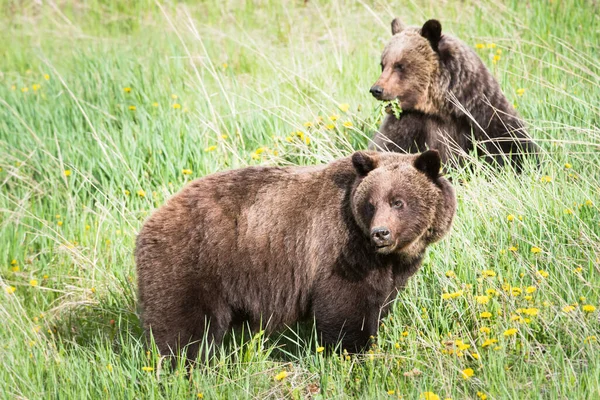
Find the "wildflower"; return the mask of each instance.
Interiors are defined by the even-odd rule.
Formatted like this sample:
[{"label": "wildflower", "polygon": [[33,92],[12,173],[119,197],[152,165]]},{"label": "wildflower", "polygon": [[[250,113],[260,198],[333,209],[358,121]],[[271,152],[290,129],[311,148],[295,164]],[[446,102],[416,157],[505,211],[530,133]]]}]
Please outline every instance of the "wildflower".
[{"label": "wildflower", "polygon": [[128,190],[124,190],[124,194],[127,196],[131,195],[130,194],[130,191]]},{"label": "wildflower", "polygon": [[548,183],[552,181],[552,178],[551,177],[546,175],[547,176],[544,176],[539,180],[543,183]]},{"label": "wildflower", "polygon": [[497,291],[494,289],[491,288],[486,290],[486,293],[488,296],[492,296],[497,295]]},{"label": "wildflower", "polygon": [[131,104],[128,108],[129,110],[134,111],[136,110],[136,106],[132,105]]},{"label": "wildflower", "polygon": [[440,400],[440,397],[434,393],[427,391],[429,392],[425,392],[421,393],[420,398],[420,399],[427,400]]},{"label": "wildflower", "polygon": [[186,175],[190,175],[192,174],[192,170],[190,169],[182,169],[182,174]]},{"label": "wildflower", "polygon": [[537,308],[527,308],[522,311],[525,315],[532,316],[536,316],[538,315],[540,310]]},{"label": "wildflower", "polygon": [[21,268],[17,265],[15,265],[12,267],[12,271],[14,272],[18,272],[20,269]]},{"label": "wildflower", "polygon": [[5,291],[7,294],[11,294],[15,293],[16,289],[16,287],[12,286],[7,286],[5,287]]},{"label": "wildflower", "polygon": [[569,208],[568,208],[564,210],[565,214],[570,215],[574,214],[573,213],[573,210]]},{"label": "wildflower", "polygon": [[471,357],[472,357],[476,360],[479,360],[480,359],[480,355],[477,353],[470,353]]},{"label": "wildflower", "polygon": [[583,268],[582,267],[578,267],[574,269],[574,273],[579,274],[582,272]]},{"label": "wildflower", "polygon": [[492,345],[498,342],[498,340],[497,339],[489,338],[482,343],[482,347],[484,347],[484,348]]},{"label": "wildflower", "polygon": [[141,368],[143,369],[142,370],[146,372],[151,372],[155,369],[153,367],[145,366]]},{"label": "wildflower", "polygon": [[318,347],[316,350],[317,353],[319,353],[323,352],[325,348],[323,347]]},{"label": "wildflower", "polygon": [[317,116],[316,121],[317,124],[319,124],[323,123],[323,117],[319,116]]},{"label": "wildflower", "polygon": [[566,169],[571,169],[572,167],[573,166],[569,163],[565,163],[564,166]]},{"label": "wildflower", "polygon": [[593,206],[593,202],[590,200],[586,200],[585,203],[586,206]]},{"label": "wildflower", "polygon": [[173,109],[180,109],[181,107],[181,105],[177,103],[175,103],[172,105]]},{"label": "wildflower", "polygon": [[46,274],[44,274],[43,277],[44,280],[47,280],[49,276]]},{"label": "wildflower", "polygon": [[533,286],[530,286],[526,288],[526,293],[530,294],[534,293],[537,289],[537,288]]},{"label": "wildflower", "polygon": [[404,337],[407,337],[408,335],[408,331],[404,331],[400,334]]},{"label": "wildflower", "polygon": [[549,274],[547,271],[543,270],[538,270],[537,272],[541,277],[546,278],[550,275]]},{"label": "wildflower", "polygon": [[487,400],[487,395],[485,394],[486,393],[480,392],[478,390],[477,395],[480,399],[481,400]]},{"label": "wildflower", "polygon": [[126,93],[130,93],[132,89],[130,87],[126,87],[122,89],[124,90],[123,91]]},{"label": "wildflower", "polygon": [[67,177],[71,176],[72,172],[71,170],[67,169],[68,170],[64,170],[63,174],[65,174],[63,175]]},{"label": "wildflower", "polygon": [[462,375],[464,379],[468,379],[475,375],[473,369],[469,368],[462,370]]},{"label": "wildflower", "polygon": [[502,334],[507,337],[515,335],[518,331],[519,330],[515,328],[511,328],[507,330]]},{"label": "wildflower", "polygon": [[536,247],[532,247],[531,249],[531,253],[536,254],[541,253],[542,250],[540,248]]},{"label": "wildflower", "polygon": [[486,46],[486,47],[491,49],[496,48],[496,44],[494,43],[488,43]]},{"label": "wildflower", "polygon": [[172,94],[171,97],[172,99],[176,99],[179,97],[175,94]]},{"label": "wildflower", "polygon": [[210,146],[204,149],[205,152],[211,152],[217,149],[217,146],[215,145],[211,146]]},{"label": "wildflower", "polygon": [[515,218],[513,214],[509,214],[507,217],[507,220],[510,222],[512,222],[514,219]]},{"label": "wildflower", "polygon": [[516,246],[510,246],[508,250],[512,252],[516,252],[518,251],[518,247]]},{"label": "wildflower", "polygon": [[580,296],[579,299],[581,302],[585,302],[587,298],[584,296]]},{"label": "wildflower", "polygon": [[107,368],[109,372],[112,372],[113,368],[111,364],[109,364],[105,367]]},{"label": "wildflower", "polygon": [[14,90],[12,91],[16,90],[16,86],[14,85],[12,85],[11,88],[11,90]]},{"label": "wildflower", "polygon": [[50,78],[49,74],[44,74],[44,79],[46,80],[50,80]]},{"label": "wildflower", "polygon": [[389,395],[394,395],[395,393],[395,391],[393,390],[388,390],[387,393]]},{"label": "wildflower", "polygon": [[489,302],[490,298],[487,296],[475,296],[475,298],[478,304],[487,304]]},{"label": "wildflower", "polygon": [[328,124],[324,127],[328,130],[333,130],[335,127],[336,126],[332,124]]},{"label": "wildflower", "polygon": [[571,305],[566,305],[568,306],[564,306],[562,309],[563,312],[568,313],[572,312],[575,308],[575,307]]},{"label": "wildflower", "polygon": [[488,334],[492,331],[491,330],[489,327],[481,327],[479,330],[481,333]]},{"label": "wildflower", "polygon": [[446,300],[451,299],[457,298],[463,295],[464,292],[462,290],[460,291],[459,291],[451,293],[446,293],[442,294],[442,299]]},{"label": "wildflower", "polygon": [[276,375],[275,375],[274,379],[277,381],[280,381],[284,379],[288,376],[288,372],[286,371],[281,371],[281,372]]},{"label": "wildflower", "polygon": [[495,277],[496,275],[496,273],[494,271],[490,270],[485,270],[481,272],[484,277]]},{"label": "wildflower", "polygon": [[590,343],[596,341],[597,341],[597,337],[593,335],[591,336],[587,336],[584,341],[586,343]]},{"label": "wildflower", "polygon": [[29,283],[32,287],[36,287],[38,285],[38,281],[35,279],[33,279],[29,281]]},{"label": "wildflower", "polygon": [[352,122],[348,121],[345,121],[343,124],[343,126],[347,128],[351,128],[353,126]]},{"label": "wildflower", "polygon": [[28,92],[29,88],[28,90],[28,87],[25,87],[21,88],[21,90],[23,93]]},{"label": "wildflower", "polygon": [[36,91],[40,89],[41,87],[41,85],[37,84],[33,84],[32,87],[33,90]]},{"label": "wildflower", "polygon": [[584,305],[582,306],[582,310],[587,313],[591,313],[595,311],[596,309],[596,307],[588,304],[589,305]]},{"label": "wildflower", "polygon": [[91,226],[88,224],[86,224],[85,229],[87,231],[91,229]]},{"label": "wildflower", "polygon": [[58,221],[57,224],[58,226],[62,226],[63,224],[63,222],[62,221]]},{"label": "wildflower", "polygon": [[400,348],[400,345],[397,341],[394,346],[397,350],[398,349]]},{"label": "wildflower", "polygon": [[142,189],[141,189],[136,192],[139,197],[145,197],[146,194],[144,190]]},{"label": "wildflower", "polygon": [[485,45],[481,43],[477,43],[475,46],[476,49],[481,49],[485,48]]},{"label": "wildflower", "polygon": [[338,107],[341,111],[345,113],[346,112],[348,111],[350,107],[349,104],[345,103],[341,104],[339,104]]},{"label": "wildflower", "polygon": [[452,278],[456,277],[456,275],[454,271],[450,270],[448,270],[445,274],[447,278]]},{"label": "wildflower", "polygon": [[491,318],[492,314],[490,312],[486,311],[481,313],[480,312],[480,317],[483,318]]},{"label": "wildflower", "polygon": [[518,96],[523,96],[526,90],[523,88],[520,88],[519,90],[518,88],[516,92]]},{"label": "wildflower", "polygon": [[332,115],[328,118],[333,122],[337,121],[339,119],[339,115],[335,114]]},{"label": "wildflower", "polygon": [[522,289],[518,287],[515,287],[511,288],[511,293],[513,297],[517,297],[522,293]]},{"label": "wildflower", "polygon": [[228,139],[228,135],[223,134],[222,136],[221,134],[221,138],[224,140]]},{"label": "wildflower", "polygon": [[492,62],[493,60],[493,64],[495,64],[501,59],[500,55],[494,55]]},{"label": "wildflower", "polygon": [[251,155],[251,159],[256,160],[260,160],[260,155],[256,153],[252,153]]},{"label": "wildflower", "polygon": [[159,107],[159,103],[157,102],[153,102],[152,105],[154,107]]},{"label": "wildflower", "polygon": [[302,125],[307,128],[311,128],[313,125],[313,123],[309,121],[306,122]]}]

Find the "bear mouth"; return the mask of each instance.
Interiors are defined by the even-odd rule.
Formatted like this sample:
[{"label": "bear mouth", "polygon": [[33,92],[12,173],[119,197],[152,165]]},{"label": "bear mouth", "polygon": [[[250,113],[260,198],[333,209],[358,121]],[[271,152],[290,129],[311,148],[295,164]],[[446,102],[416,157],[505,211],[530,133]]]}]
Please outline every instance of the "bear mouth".
[{"label": "bear mouth", "polygon": [[375,245],[376,251],[376,253],[381,254],[388,254],[392,253],[395,249],[396,248],[396,244],[395,242],[391,242],[391,243],[379,245]]}]

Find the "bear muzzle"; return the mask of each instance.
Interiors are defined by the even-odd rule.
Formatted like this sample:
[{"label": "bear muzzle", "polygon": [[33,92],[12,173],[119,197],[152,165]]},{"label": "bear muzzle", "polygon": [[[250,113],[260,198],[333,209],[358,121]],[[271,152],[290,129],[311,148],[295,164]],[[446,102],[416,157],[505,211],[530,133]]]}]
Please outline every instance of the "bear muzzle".
[{"label": "bear muzzle", "polygon": [[377,252],[385,254],[392,252],[396,246],[396,242],[392,239],[392,235],[390,231],[387,227],[376,227],[371,230],[371,240],[375,247]]}]

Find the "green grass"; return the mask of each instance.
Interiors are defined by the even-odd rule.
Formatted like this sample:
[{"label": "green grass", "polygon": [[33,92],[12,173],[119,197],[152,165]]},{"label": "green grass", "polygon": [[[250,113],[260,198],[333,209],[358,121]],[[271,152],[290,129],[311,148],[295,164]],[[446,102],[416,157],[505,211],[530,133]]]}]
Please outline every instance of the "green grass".
[{"label": "green grass", "polygon": [[[199,392],[206,398],[417,398],[425,392],[451,398],[478,398],[478,392],[493,398],[592,398],[600,396],[600,347],[600,312],[585,313],[583,305],[600,306],[600,29],[598,4],[590,1],[432,1],[418,8],[415,2],[350,2],[286,1],[170,2],[160,7],[150,1],[93,0],[61,2],[6,1],[0,4],[0,23],[4,28],[0,43],[0,211],[0,398],[195,398]],[[389,36],[389,23],[395,14],[416,25],[437,16],[444,28],[474,47],[478,43],[497,45],[477,50],[525,119],[544,151],[540,169],[530,166],[520,175],[477,168],[472,172],[451,172],[457,179],[458,212],[451,236],[431,248],[423,267],[400,296],[389,318],[385,319],[372,351],[361,356],[326,356],[316,352],[312,336],[288,332],[283,341],[258,335],[251,340],[232,339],[210,366],[194,370],[189,380],[182,368],[171,372],[152,348],[147,354],[136,312],[136,290],[133,252],[136,233],[146,216],[190,180],[219,170],[258,164],[321,164],[366,146],[380,116],[379,106],[367,91],[379,74],[379,55]],[[485,305],[476,301],[488,288],[498,291]],[[523,307],[540,309],[537,317],[517,313]],[[473,368],[474,377],[463,380],[462,369]],[[514,336],[503,336],[510,327],[519,329]],[[498,343],[483,347],[486,338],[498,339]],[[463,294],[443,301],[445,292]],[[283,370],[289,374],[280,381],[273,378]],[[479,315],[486,310],[493,314],[488,320]],[[495,277],[483,277],[486,270],[494,271]],[[471,347],[462,351],[459,340]],[[562,308],[576,304],[570,313]]]}]

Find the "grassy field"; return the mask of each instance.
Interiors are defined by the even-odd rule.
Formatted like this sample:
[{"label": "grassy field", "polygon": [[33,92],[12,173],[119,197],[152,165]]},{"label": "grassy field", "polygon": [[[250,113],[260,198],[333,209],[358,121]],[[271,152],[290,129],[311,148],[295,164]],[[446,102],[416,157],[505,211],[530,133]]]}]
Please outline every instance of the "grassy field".
[{"label": "grassy field", "polygon": [[[0,4],[0,152],[0,398],[394,398],[417,399],[600,398],[600,11],[596,1],[439,1],[419,2],[281,1],[165,2],[112,0],[34,1],[3,0]],[[465,183],[457,187],[459,208],[451,236],[431,248],[423,267],[400,296],[368,354],[323,356],[308,335],[230,340],[209,367],[195,369],[188,379],[183,368],[170,372],[155,350],[147,351],[136,312],[136,282],[133,252],[136,233],[149,213],[192,179],[223,169],[260,164],[319,164],[365,147],[382,114],[378,104],[367,91],[379,75],[379,55],[389,36],[389,23],[395,14],[414,25],[433,17],[440,19],[444,29],[476,48],[543,148],[540,168],[529,166],[521,175],[487,170],[474,160],[474,171],[449,171]]]}]

